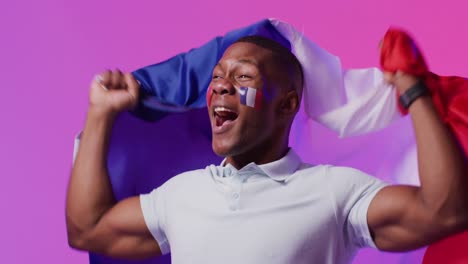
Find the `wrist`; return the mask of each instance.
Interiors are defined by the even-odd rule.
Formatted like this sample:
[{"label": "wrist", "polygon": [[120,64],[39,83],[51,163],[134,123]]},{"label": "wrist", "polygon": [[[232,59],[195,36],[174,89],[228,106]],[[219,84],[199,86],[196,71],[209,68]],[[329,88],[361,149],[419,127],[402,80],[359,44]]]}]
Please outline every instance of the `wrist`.
[{"label": "wrist", "polygon": [[98,119],[102,121],[113,121],[117,115],[118,113],[117,111],[113,111],[112,109],[101,107],[94,105],[90,105],[88,109],[88,118]]},{"label": "wrist", "polygon": [[94,138],[94,140],[99,140],[103,139],[107,141],[112,129],[116,115],[114,113],[98,107],[94,107],[90,106],[88,110],[84,128],[82,134],[82,138],[86,138],[87,141],[91,138]]},{"label": "wrist", "polygon": [[429,91],[423,81],[419,80],[411,86],[406,89],[405,90],[400,92],[399,100],[399,104],[405,109],[408,110],[411,105],[418,99],[424,96],[429,95]]},{"label": "wrist", "polygon": [[392,82],[395,87],[400,94],[403,94],[408,90],[418,83],[421,79],[417,76],[410,75],[400,71],[397,71],[394,75]]}]

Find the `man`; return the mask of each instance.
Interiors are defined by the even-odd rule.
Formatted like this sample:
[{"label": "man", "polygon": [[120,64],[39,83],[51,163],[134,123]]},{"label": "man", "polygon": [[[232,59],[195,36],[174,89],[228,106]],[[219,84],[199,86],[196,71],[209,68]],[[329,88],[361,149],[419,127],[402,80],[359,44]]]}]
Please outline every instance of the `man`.
[{"label": "man", "polygon": [[[137,104],[138,85],[131,75],[118,72],[104,72],[91,86],[89,111],[70,182],[67,200],[67,221],[70,246],[121,258],[141,258],[158,255],[171,251],[173,263],[331,263],[349,263],[359,247],[372,246],[389,251],[405,251],[420,247],[449,235],[466,229],[468,225],[466,167],[465,161],[447,128],[440,121],[429,97],[423,95],[416,98],[408,108],[413,121],[417,142],[421,187],[389,186],[354,169],[328,166],[313,166],[302,163],[293,150],[288,148],[288,138],[291,125],[301,100],[303,79],[300,65],[289,51],[273,41],[259,37],[242,38],[230,46],[214,69],[210,92],[207,97],[213,136],[213,151],[226,158],[221,166],[212,165],[203,170],[193,171],[178,175],[150,194],[130,198],[115,204],[106,169],[106,154],[113,121],[118,112],[130,109]],[[395,85],[402,95],[419,81],[411,76],[400,72],[387,75],[387,81]],[[253,104],[241,104],[241,98],[251,90],[262,97]]]}]

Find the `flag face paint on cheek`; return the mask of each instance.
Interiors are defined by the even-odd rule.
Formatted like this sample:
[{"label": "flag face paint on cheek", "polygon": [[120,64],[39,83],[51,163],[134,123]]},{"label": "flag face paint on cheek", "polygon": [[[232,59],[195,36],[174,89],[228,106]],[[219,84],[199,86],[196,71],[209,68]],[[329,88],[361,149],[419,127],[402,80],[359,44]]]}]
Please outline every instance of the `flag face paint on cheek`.
[{"label": "flag face paint on cheek", "polygon": [[[256,89],[248,87],[240,87],[238,90],[240,98],[240,103],[247,106],[257,109],[260,109],[262,105],[262,92]],[[211,86],[207,88],[206,99],[207,107],[211,106],[212,97],[213,93],[213,89]]]},{"label": "flag face paint on cheek", "polygon": [[247,106],[252,107],[256,109],[260,109],[262,105],[262,92],[256,89],[248,87],[240,87],[239,89],[240,99],[240,103]]}]

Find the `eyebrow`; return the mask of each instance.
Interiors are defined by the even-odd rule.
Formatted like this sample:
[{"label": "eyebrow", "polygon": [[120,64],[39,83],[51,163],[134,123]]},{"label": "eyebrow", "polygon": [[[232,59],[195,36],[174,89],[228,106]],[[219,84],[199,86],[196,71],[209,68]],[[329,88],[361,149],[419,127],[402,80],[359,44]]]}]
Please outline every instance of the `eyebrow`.
[{"label": "eyebrow", "polygon": [[[257,62],[253,60],[247,59],[240,59],[235,62],[237,65],[238,63],[243,64],[249,64],[253,65],[257,67],[259,66]],[[216,67],[221,67],[221,65],[219,61],[215,66]]]},{"label": "eyebrow", "polygon": [[237,63],[250,64],[252,64],[258,67],[258,63],[255,61],[247,59],[241,59],[237,61]]}]

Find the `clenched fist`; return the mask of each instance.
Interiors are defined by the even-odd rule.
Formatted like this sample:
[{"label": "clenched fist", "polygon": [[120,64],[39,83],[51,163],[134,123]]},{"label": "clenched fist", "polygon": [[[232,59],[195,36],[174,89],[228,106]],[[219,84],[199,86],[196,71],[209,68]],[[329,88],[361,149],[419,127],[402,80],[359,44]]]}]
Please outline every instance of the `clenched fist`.
[{"label": "clenched fist", "polygon": [[400,94],[402,94],[407,91],[407,90],[418,82],[418,78],[415,76],[405,73],[401,71],[398,71],[395,73],[388,72],[384,71],[384,80],[388,83],[396,87],[396,88]]},{"label": "clenched fist", "polygon": [[120,112],[134,108],[138,104],[139,88],[139,84],[130,73],[125,73],[125,74],[118,70],[114,71],[107,71],[100,74],[95,77],[91,84],[89,98],[91,107],[107,114],[116,114]]}]

